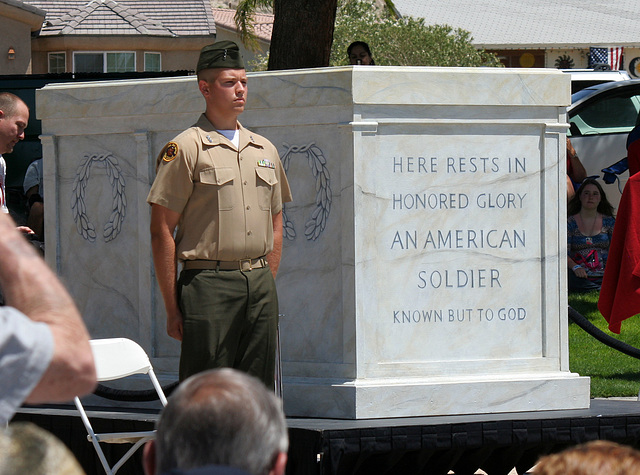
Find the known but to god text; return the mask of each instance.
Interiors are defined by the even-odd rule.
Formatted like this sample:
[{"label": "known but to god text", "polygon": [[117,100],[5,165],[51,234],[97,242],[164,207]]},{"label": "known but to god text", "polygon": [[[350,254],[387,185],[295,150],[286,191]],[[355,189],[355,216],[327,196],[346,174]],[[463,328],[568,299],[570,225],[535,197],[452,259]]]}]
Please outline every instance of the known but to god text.
[{"label": "known but to god text", "polygon": [[527,316],[527,310],[523,307],[500,307],[496,308],[458,308],[436,309],[416,309],[392,310],[392,320],[394,324],[417,324],[440,323],[460,323],[483,322],[520,322],[525,320]]}]

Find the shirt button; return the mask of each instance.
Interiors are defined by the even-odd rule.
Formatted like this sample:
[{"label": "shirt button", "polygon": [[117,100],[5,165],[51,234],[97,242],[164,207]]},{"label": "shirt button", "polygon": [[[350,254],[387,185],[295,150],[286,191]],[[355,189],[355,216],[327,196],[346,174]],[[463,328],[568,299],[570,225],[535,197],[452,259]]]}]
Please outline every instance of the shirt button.
[{"label": "shirt button", "polygon": [[250,210],[250,206],[247,206],[246,209],[249,210]]},{"label": "shirt button", "polygon": [[247,235],[251,236],[252,235],[252,231],[248,231],[247,234]]},{"label": "shirt button", "polygon": [[249,184],[248,183],[246,180],[242,183],[245,185]]}]

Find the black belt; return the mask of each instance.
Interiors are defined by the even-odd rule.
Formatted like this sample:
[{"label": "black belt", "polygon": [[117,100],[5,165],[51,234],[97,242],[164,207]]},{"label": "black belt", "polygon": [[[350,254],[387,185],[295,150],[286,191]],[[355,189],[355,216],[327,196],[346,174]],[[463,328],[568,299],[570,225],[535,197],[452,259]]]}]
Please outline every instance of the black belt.
[{"label": "black belt", "polygon": [[186,260],[183,267],[186,270],[198,269],[201,270],[232,270],[251,271],[252,269],[263,268],[269,265],[264,257],[252,259],[242,259],[235,261],[202,260]]}]

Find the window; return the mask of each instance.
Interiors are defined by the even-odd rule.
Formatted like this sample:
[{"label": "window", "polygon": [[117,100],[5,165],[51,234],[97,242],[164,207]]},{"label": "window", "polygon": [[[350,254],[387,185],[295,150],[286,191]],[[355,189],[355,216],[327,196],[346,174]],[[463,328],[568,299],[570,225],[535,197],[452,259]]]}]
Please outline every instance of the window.
[{"label": "window", "polygon": [[107,64],[107,68],[106,72],[135,72],[136,69],[135,64],[135,53],[131,52],[116,52],[112,53],[106,53]]},{"label": "window", "polygon": [[592,101],[588,102],[576,112],[571,112],[571,135],[588,135],[615,134],[619,133],[628,134],[635,125],[640,107],[640,90],[629,88],[625,90],[611,94],[601,94]]},{"label": "window", "polygon": [[104,72],[104,61],[102,53],[74,53],[74,72]]},{"label": "window", "polygon": [[161,53],[150,53],[144,52],[144,71],[150,71],[157,72],[161,71]]},{"label": "window", "polygon": [[86,53],[82,53],[74,53],[74,72],[97,72],[101,73],[120,72],[135,72],[135,52],[96,52]]},{"label": "window", "polygon": [[66,69],[66,53],[62,52],[57,52],[53,53],[48,53],[48,73],[64,73]]}]

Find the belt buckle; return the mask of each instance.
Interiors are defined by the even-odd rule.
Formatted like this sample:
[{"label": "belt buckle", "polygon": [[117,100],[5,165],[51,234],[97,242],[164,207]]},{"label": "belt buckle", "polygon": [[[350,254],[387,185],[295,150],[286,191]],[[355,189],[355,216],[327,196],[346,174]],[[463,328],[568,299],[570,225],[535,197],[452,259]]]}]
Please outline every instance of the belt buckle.
[{"label": "belt buckle", "polygon": [[252,269],[252,260],[253,259],[250,258],[246,259],[240,259],[239,262],[240,266],[240,270],[245,271],[251,271]]}]

